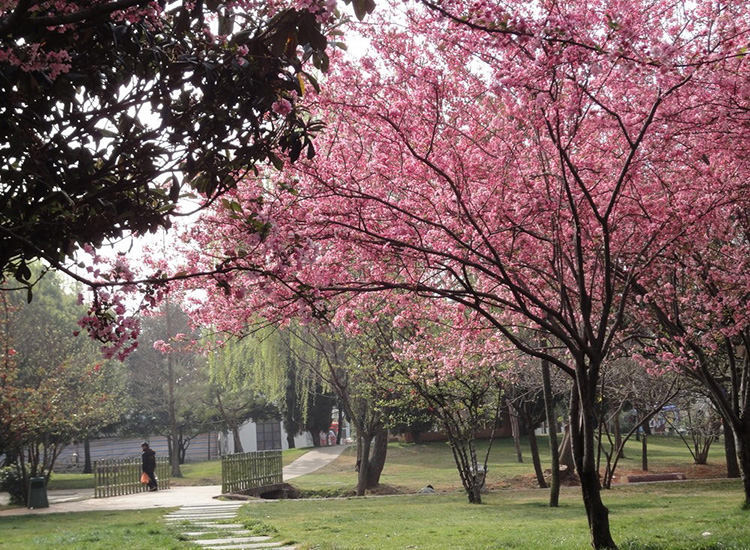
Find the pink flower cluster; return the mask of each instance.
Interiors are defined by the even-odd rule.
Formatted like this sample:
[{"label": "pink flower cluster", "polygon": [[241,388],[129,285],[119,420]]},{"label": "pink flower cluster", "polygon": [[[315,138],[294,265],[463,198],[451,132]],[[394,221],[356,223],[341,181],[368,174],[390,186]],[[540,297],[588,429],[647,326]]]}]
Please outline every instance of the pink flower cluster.
[{"label": "pink flower cluster", "polygon": [[45,73],[49,78],[53,80],[61,74],[68,72],[70,68],[70,54],[66,51],[47,51],[39,43],[21,46],[0,48],[0,63],[6,63],[13,66],[19,67],[22,71],[27,72],[40,71]]},{"label": "pink flower cluster", "polygon": [[105,358],[116,358],[123,360],[138,347],[137,339],[140,333],[140,323],[136,318],[127,315],[127,309],[122,295],[112,294],[101,289],[95,289],[93,302],[89,308],[87,315],[78,320],[78,324],[93,338],[103,343],[101,350]]}]

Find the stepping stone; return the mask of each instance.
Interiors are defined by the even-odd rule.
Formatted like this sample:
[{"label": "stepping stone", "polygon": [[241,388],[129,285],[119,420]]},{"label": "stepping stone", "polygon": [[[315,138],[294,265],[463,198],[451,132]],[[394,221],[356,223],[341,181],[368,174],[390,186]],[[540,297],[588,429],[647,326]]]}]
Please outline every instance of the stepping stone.
[{"label": "stepping stone", "polygon": [[194,516],[198,517],[218,515],[231,515],[236,516],[238,512],[231,510],[217,510],[209,511],[211,510],[201,511],[177,511],[169,513],[168,516]]},{"label": "stepping stone", "polygon": [[182,506],[180,510],[194,511],[205,510],[239,510],[242,506],[242,504],[208,504],[201,506]]},{"label": "stepping stone", "polygon": [[238,523],[210,523],[206,521],[194,521],[193,524],[197,527],[209,527],[212,529],[243,529],[246,527]]},{"label": "stepping stone", "polygon": [[237,509],[231,508],[220,508],[190,509],[186,509],[182,508],[173,512],[167,515],[191,515],[200,516],[209,515],[224,514],[224,515],[228,514],[237,515]]},{"label": "stepping stone", "polygon": [[193,508],[189,509],[185,508],[181,508],[171,513],[186,513],[193,514],[216,513],[237,513],[237,509],[233,508],[226,508],[222,507],[220,508]]},{"label": "stepping stone", "polygon": [[[203,531],[183,532],[182,534],[186,536],[195,537],[203,536],[211,534],[217,534],[217,530],[206,530],[208,531]],[[252,532],[248,530],[242,529],[233,530],[228,532],[235,536],[246,535],[250,535]]]},{"label": "stepping stone", "polygon": [[297,550],[295,546],[279,546],[283,543],[263,543],[259,545],[255,544],[243,545],[245,544],[233,545],[205,546],[204,550],[261,550],[265,549],[282,550]]},{"label": "stepping stone", "polygon": [[[260,536],[256,537],[230,537],[214,539],[195,540],[190,542],[205,546],[232,544],[266,543],[272,537],[264,536]],[[282,543],[268,543],[267,544],[279,545]],[[264,547],[270,547],[269,545]]]},{"label": "stepping stone", "polygon": [[167,515],[165,517],[195,518],[197,519],[230,518],[234,518],[237,514],[233,512],[224,512],[219,511],[211,513],[208,512],[204,513],[186,513],[174,512]]},{"label": "stepping stone", "polygon": [[211,518],[205,517],[191,517],[193,516],[187,517],[183,516],[171,517],[164,518],[169,522],[176,522],[187,521],[192,523],[196,520],[202,520],[215,519],[219,520],[226,519],[234,519],[237,517],[232,515],[233,516],[225,516],[209,517]]}]

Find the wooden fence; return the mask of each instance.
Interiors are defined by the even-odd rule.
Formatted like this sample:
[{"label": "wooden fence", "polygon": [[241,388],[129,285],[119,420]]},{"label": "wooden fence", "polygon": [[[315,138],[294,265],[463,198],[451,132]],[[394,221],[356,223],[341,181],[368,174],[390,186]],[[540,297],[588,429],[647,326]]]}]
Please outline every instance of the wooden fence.
[{"label": "wooden fence", "polygon": [[[95,498],[115,496],[132,494],[148,490],[148,486],[140,482],[142,461],[140,457],[127,459],[99,460],[94,462]],[[169,489],[171,465],[167,457],[157,457],[157,463],[155,473],[158,483],[159,490]]]},{"label": "wooden fence", "polygon": [[263,451],[222,455],[222,494],[231,493],[251,489],[270,486],[283,483],[281,451],[275,450],[271,451]]}]

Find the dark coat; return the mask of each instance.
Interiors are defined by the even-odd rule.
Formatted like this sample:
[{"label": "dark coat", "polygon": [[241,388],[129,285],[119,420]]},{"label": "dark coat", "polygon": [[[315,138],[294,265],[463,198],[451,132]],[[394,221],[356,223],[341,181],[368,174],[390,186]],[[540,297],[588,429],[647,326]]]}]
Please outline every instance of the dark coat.
[{"label": "dark coat", "polygon": [[153,473],[156,467],[156,454],[154,450],[150,448],[146,448],[142,453],[142,470],[147,473],[149,472]]}]

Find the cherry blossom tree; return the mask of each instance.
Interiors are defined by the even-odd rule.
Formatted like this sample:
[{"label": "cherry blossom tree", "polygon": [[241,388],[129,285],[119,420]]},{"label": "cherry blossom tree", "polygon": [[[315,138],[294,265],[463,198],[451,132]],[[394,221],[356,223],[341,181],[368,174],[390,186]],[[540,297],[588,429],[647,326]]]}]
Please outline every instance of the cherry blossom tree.
[{"label": "cherry blossom tree", "polygon": [[[378,370],[377,382],[394,392],[394,388],[401,388],[401,393],[413,400],[411,406],[428,410],[447,437],[461,481],[470,503],[481,504],[481,494],[485,486],[488,460],[496,430],[500,423],[507,387],[505,376],[507,357],[493,353],[489,355],[483,337],[491,337],[492,333],[475,331],[472,323],[468,323],[469,334],[464,334],[459,327],[423,321],[407,325],[403,317],[398,322],[398,338],[393,342],[395,360]],[[488,430],[491,434],[483,457],[478,453],[476,444],[479,430]],[[442,309],[453,304],[434,304]],[[428,312],[429,308],[415,308],[416,311]]]},{"label": "cherry blossom tree", "polygon": [[[452,300],[482,329],[490,327],[521,351],[548,362],[573,379],[570,411],[573,452],[594,548],[614,548],[596,466],[596,398],[603,366],[624,333],[625,314],[639,285],[659,259],[696,240],[700,228],[712,225],[722,209],[746,192],[748,75],[745,51],[750,35],[750,12],[745,5],[720,5],[710,2],[601,2],[465,3],[458,0],[402,11],[397,25],[381,21],[367,31],[372,53],[354,61],[339,60],[315,106],[327,117],[328,130],[315,159],[283,178],[246,180],[204,221],[216,229],[210,237],[193,231],[197,245],[187,264],[195,271],[220,263],[225,272],[215,283],[222,290],[212,297],[211,310],[240,323],[247,308],[271,314],[286,305],[285,315],[326,316],[345,326],[370,295],[397,289],[427,301]],[[541,334],[562,346],[563,355],[539,345]],[[467,316],[458,315],[443,322],[465,325]]]},{"label": "cherry blossom tree", "polygon": [[738,461],[745,493],[745,507],[750,509],[750,358],[747,351],[750,347],[750,294],[748,280],[750,249],[750,222],[747,215],[749,208],[747,187],[741,200],[727,203],[709,224],[703,224],[689,241],[659,262],[636,286],[642,312],[652,315],[641,319],[649,342],[645,348],[652,369],[657,371],[667,369],[684,374],[707,395],[724,421],[726,437],[734,437]]}]

